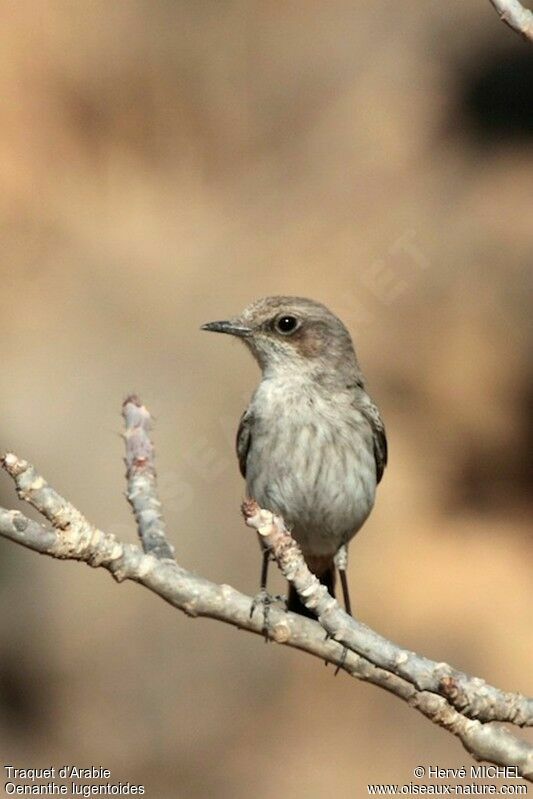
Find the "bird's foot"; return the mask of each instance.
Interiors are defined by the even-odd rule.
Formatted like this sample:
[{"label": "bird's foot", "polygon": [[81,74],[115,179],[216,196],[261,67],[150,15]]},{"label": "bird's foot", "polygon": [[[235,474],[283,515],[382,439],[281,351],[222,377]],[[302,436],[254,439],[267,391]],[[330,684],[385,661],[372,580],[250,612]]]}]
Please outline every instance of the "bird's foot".
[{"label": "bird's foot", "polygon": [[280,595],[273,595],[268,593],[265,589],[261,589],[259,593],[253,599],[250,610],[250,617],[251,619],[256,609],[261,607],[263,612],[263,624],[262,631],[266,641],[269,641],[269,619],[271,606],[275,604],[283,604],[286,610],[287,597]]},{"label": "bird's foot", "polygon": [[344,666],[346,659],[348,651],[348,647],[344,646],[343,647],[340,659],[338,663],[334,672],[335,677]]},{"label": "bird's foot", "polygon": [[[348,652],[348,648],[344,645],[343,647],[340,659],[336,667],[334,673],[335,677],[344,666]],[[333,636],[326,631],[325,638],[326,641],[333,640]],[[329,665],[328,661],[323,661],[326,667]]]}]

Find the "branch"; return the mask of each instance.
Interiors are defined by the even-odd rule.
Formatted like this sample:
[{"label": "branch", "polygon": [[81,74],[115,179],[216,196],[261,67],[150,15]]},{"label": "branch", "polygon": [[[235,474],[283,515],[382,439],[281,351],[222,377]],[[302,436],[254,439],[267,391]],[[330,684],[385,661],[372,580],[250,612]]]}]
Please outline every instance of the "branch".
[{"label": "branch", "polygon": [[[477,759],[514,767],[525,778],[533,780],[533,748],[495,722],[505,720],[519,726],[533,725],[533,702],[518,694],[505,693],[444,664],[438,664],[401,649],[345,614],[307,568],[299,550],[280,518],[258,508],[255,503],[246,503],[244,507],[247,523],[256,529],[273,552],[284,575],[292,581],[306,605],[317,613],[321,623],[271,606],[266,634],[272,641],[299,649],[336,665],[352,676],[374,684],[401,698],[432,721],[458,737],[469,752]],[[2,465],[14,481],[19,496],[39,511],[50,524],[51,528],[31,520],[18,511],[0,509],[0,535],[33,550],[56,558],[79,560],[108,570],[117,581],[134,580],[189,615],[210,617],[260,635],[265,635],[264,613],[253,611],[253,600],[227,585],[218,585],[192,573],[177,564],[167,543],[158,500],[152,447],[148,434],[151,418],[137,398],[129,398],[125,404],[128,493],[138,524],[139,536],[143,547],[122,542],[94,526],[69,502],[48,485],[30,464],[10,452],[3,458]],[[324,638],[324,628],[330,635]]]},{"label": "branch", "polygon": [[154,449],[149,435],[151,428],[151,416],[146,408],[135,395],[131,395],[123,403],[122,412],[125,423],[125,431],[123,435],[126,447],[125,463],[127,468],[127,497],[132,507],[137,524],[138,533],[145,553],[153,553],[156,557],[174,559],[175,555],[173,547],[167,541],[161,506],[157,493]]},{"label": "branch", "polygon": [[[533,700],[520,695],[504,692],[454,669],[446,663],[436,663],[399,647],[373,631],[347,614],[308,568],[297,544],[288,531],[280,517],[260,508],[254,500],[243,502],[243,513],[247,524],[258,532],[266,547],[271,550],[284,577],[293,584],[305,605],[316,614],[322,626],[330,636],[381,669],[406,681],[413,690],[408,703],[433,721],[459,737],[466,749],[477,759],[489,760],[500,765],[515,765],[524,777],[533,780],[533,747],[509,734],[505,728],[495,725],[496,721],[505,721],[521,726],[533,726]],[[401,695],[393,687],[392,692]]]},{"label": "branch", "polygon": [[299,547],[286,528],[282,518],[260,508],[254,501],[246,501],[243,505],[243,512],[247,524],[257,530],[263,542],[272,552],[285,578],[293,584],[305,605],[316,614],[321,624],[329,635],[378,666],[392,672],[405,679],[418,689],[440,695],[462,714],[484,722],[491,721],[509,722],[518,726],[533,726],[533,699],[528,699],[520,694],[504,692],[489,685],[479,678],[474,678],[454,669],[446,663],[436,663],[413,652],[405,650],[381,636],[345,612],[306,565]]},{"label": "branch", "polygon": [[511,28],[520,34],[528,41],[533,41],[533,12],[523,7],[519,0],[490,0],[502,20]]}]

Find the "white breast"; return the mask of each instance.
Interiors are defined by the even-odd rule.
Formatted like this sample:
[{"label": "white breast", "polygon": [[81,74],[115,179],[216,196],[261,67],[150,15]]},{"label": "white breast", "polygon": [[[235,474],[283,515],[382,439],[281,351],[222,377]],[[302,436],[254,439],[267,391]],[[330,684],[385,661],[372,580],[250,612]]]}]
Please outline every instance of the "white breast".
[{"label": "white breast", "polygon": [[332,395],[304,380],[296,382],[292,376],[290,380],[266,379],[261,382],[251,402],[252,422],[251,444],[247,462],[247,492],[262,506],[282,515],[306,554],[331,555],[355,534],[364,522],[373,506],[376,486],[376,470],[373,449],[372,431],[367,421],[354,405],[353,397],[349,392]]}]

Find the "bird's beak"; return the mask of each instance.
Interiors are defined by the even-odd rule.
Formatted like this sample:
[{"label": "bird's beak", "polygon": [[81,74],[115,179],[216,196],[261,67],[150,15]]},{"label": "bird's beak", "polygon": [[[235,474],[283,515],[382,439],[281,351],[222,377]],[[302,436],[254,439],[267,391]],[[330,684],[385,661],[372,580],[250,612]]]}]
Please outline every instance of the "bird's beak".
[{"label": "bird's beak", "polygon": [[208,323],[201,326],[202,330],[211,332],[224,333],[240,337],[247,337],[252,333],[252,329],[236,322],[230,321],[216,321]]}]

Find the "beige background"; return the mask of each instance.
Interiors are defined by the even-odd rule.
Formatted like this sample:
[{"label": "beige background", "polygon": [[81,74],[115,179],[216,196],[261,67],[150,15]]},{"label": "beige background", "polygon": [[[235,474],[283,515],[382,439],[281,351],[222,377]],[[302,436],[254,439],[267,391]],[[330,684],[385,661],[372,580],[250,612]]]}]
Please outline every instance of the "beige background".
[{"label": "beige background", "polygon": [[[156,439],[162,498],[180,563],[212,579],[255,593],[259,570],[258,546],[238,515],[243,490],[233,453],[233,430],[259,374],[240,343],[199,333],[200,323],[234,314],[255,297],[275,293],[301,293],[329,304],[350,326],[369,383],[387,424],[391,457],[374,513],[352,547],[350,576],[357,612],[364,621],[400,643],[478,674],[504,688],[531,692],[531,546],[526,479],[531,449],[527,363],[533,170],[531,120],[511,135],[504,124],[476,117],[476,87],[495,66],[516,65],[507,99],[532,68],[528,47],[500,23],[488,1],[465,0],[461,3],[213,0],[21,1],[3,4],[0,31],[2,294],[1,446],[28,458],[96,523],[134,541],[135,533],[124,497],[119,407],[126,392],[137,390],[157,418]],[[368,782],[411,782],[415,765],[471,765],[458,742],[385,693],[334,674],[321,663],[210,621],[191,621],[134,585],[115,585],[107,575],[76,564],[52,562],[0,540],[0,751],[3,761],[20,766],[103,765],[116,780],[142,782],[153,799],[211,797],[363,797]],[[1,477],[0,503],[17,507],[8,478]]]}]

